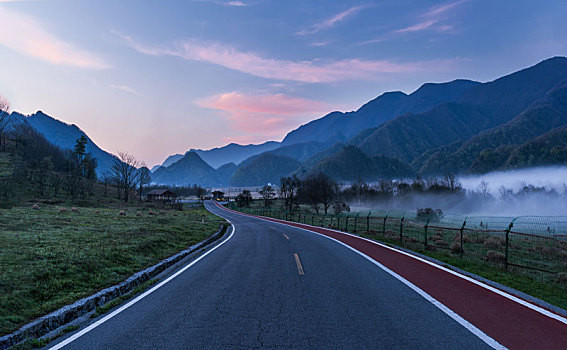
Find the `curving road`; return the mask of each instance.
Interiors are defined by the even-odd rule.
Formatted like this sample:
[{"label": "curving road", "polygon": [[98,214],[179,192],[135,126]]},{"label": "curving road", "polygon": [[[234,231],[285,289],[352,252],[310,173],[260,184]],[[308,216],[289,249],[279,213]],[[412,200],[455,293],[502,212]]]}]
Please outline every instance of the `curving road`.
[{"label": "curving road", "polygon": [[395,273],[332,239],[303,229],[226,211],[211,203],[206,203],[209,210],[229,220],[234,226],[235,232],[227,237],[205,256],[172,279],[120,312],[100,319],[85,329],[59,340],[54,348],[75,349],[118,349],[261,348],[463,348],[467,349],[501,347],[499,343],[407,281],[398,277]]}]

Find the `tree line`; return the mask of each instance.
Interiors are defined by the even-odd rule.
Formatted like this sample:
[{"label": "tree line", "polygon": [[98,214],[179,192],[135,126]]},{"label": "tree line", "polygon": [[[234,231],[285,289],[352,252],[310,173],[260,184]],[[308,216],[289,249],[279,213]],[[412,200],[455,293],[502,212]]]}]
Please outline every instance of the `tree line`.
[{"label": "tree line", "polygon": [[[448,194],[458,196],[464,194],[464,189],[454,174],[448,174],[441,178],[433,178],[423,179],[419,177],[412,181],[402,180],[382,180],[374,184],[370,184],[360,181],[346,185],[341,185],[322,172],[302,179],[294,175],[281,178],[279,188],[275,188],[269,185],[265,185],[258,192],[267,207],[273,205],[273,199],[278,198],[282,208],[289,212],[298,209],[300,204],[307,205],[318,214],[323,212],[326,216],[331,211],[335,214],[345,211],[351,211],[347,203],[370,201],[386,201],[404,197],[413,194]],[[236,198],[237,206],[248,206],[252,200],[252,196],[250,190],[243,190]]]},{"label": "tree line", "polygon": [[[279,188],[275,188],[270,185],[265,185],[258,191],[266,207],[270,207],[277,195],[280,200],[283,208],[287,211],[292,212],[298,208],[300,204],[308,204],[312,209],[318,213],[321,211],[327,214],[332,206],[334,210],[345,210],[347,206],[343,203],[338,204],[337,202],[340,198],[340,189],[338,184],[328,176],[323,173],[320,173],[302,180],[296,176],[286,177],[281,177]],[[252,200],[252,196],[250,190],[243,190],[235,199],[238,206],[248,206]]]}]

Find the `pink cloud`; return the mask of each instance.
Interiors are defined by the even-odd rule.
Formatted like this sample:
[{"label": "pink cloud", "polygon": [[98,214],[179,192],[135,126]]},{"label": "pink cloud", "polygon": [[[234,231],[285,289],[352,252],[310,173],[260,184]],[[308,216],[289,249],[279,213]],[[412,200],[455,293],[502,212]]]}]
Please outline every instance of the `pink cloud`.
[{"label": "pink cloud", "polygon": [[457,1],[438,6],[432,8],[424,14],[423,13],[423,17],[437,17],[444,14],[454,8],[470,0],[459,0],[461,1]]},{"label": "pink cloud", "polygon": [[45,29],[45,26],[33,18],[15,11],[2,8],[0,8],[0,23],[2,23],[2,30],[0,30],[0,44],[5,46],[21,54],[37,58],[53,64],[65,65],[83,68],[100,69],[109,68],[109,65],[101,58],[89,52],[79,49],[68,43],[54,36]]},{"label": "pink cloud", "polygon": [[240,1],[230,1],[226,3],[227,5],[231,6],[235,6],[240,7],[247,6],[244,2]]},{"label": "pink cloud", "polygon": [[410,73],[425,70],[439,70],[440,66],[438,61],[432,61],[399,63],[387,60],[364,60],[355,58],[338,60],[309,60],[295,61],[266,58],[252,52],[244,52],[218,42],[203,42],[195,40],[187,40],[177,43],[176,48],[165,48],[146,46],[138,43],[128,36],[117,34],[133,49],[143,54],[159,56],[176,56],[187,60],[204,62],[215,64],[263,78],[294,81],[310,83],[323,83],[352,80],[381,80],[387,74]]},{"label": "pink cloud", "polygon": [[126,85],[120,84],[109,84],[109,88],[110,87],[114,89],[120,90],[124,92],[130,93],[136,95],[140,95],[140,94],[137,90]]},{"label": "pink cloud", "polygon": [[332,27],[338,22],[342,21],[346,18],[354,14],[360,10],[364,8],[364,6],[356,6],[348,9],[333,16],[322,22],[316,24],[312,26],[312,29],[308,30],[303,30],[296,33],[298,35],[303,35],[314,34],[318,32]]},{"label": "pink cloud", "polygon": [[[417,32],[428,30],[436,30],[440,32],[447,33],[454,31],[454,27],[450,25],[439,25],[449,11],[470,0],[460,0],[442,5],[433,7],[419,16],[422,20],[415,24],[390,32],[390,34],[399,34]],[[369,40],[361,43],[362,44],[372,43],[377,41]]]},{"label": "pink cloud", "polygon": [[235,130],[246,133],[243,137],[252,140],[271,138],[281,138],[291,128],[296,127],[302,123],[312,119],[316,116],[327,112],[331,109],[329,105],[323,102],[290,96],[282,94],[268,95],[250,95],[237,92],[230,92],[205,98],[194,102],[199,106],[224,111],[227,119]]},{"label": "pink cloud", "polygon": [[437,20],[428,20],[416,24],[411,26],[410,26],[394,31],[396,33],[400,33],[415,32],[424,30],[429,28],[438,22]]}]

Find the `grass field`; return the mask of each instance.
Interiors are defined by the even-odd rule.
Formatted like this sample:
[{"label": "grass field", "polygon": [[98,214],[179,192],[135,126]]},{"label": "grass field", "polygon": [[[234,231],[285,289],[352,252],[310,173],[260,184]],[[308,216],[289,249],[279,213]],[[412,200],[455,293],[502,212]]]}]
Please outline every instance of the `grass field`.
[{"label": "grass field", "polygon": [[[11,209],[0,209],[0,335],[8,334],[31,320],[100,290],[120,282],[129,276],[208,237],[218,230],[221,219],[206,211],[202,205],[180,211],[152,209],[156,215],[150,215],[148,209],[142,207],[110,208],[81,207],[74,211],[67,207],[40,204],[39,210],[28,207],[15,207]],[[117,215],[123,209],[127,215]]]}]

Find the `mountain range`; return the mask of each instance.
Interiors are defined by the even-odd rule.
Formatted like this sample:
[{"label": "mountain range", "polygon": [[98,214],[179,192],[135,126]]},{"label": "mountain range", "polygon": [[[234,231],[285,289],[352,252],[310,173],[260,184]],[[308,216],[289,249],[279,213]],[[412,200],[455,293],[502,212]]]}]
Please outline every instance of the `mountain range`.
[{"label": "mountain range", "polygon": [[480,83],[468,80],[456,80],[451,82],[438,84],[427,83],[414,92],[408,95],[400,91],[384,93],[375,99],[365,104],[356,111],[344,113],[340,112],[334,112],[301,126],[287,134],[283,140],[281,145],[288,145],[310,141],[328,142],[332,141],[336,142],[349,140],[365,129],[378,126],[398,116],[408,113],[417,113],[424,112],[444,102],[454,101],[471,88],[480,85]]},{"label": "mountain range", "polygon": [[[418,175],[427,176],[443,175],[447,173],[466,174],[533,166],[567,164],[567,57],[554,57],[527,68],[486,83],[460,79],[444,83],[426,83],[410,95],[399,91],[384,93],[351,113],[333,112],[289,132],[281,142],[270,141],[257,145],[244,145],[232,144],[208,150],[190,149],[187,153],[171,155],[160,165],[152,169],[154,182],[171,185],[185,185],[198,184],[209,187],[240,186],[258,186],[279,181],[279,177],[294,174],[302,178],[322,171],[338,181],[375,181],[381,178],[405,178]],[[60,122],[42,113],[38,112],[28,117],[15,113],[11,114],[28,122],[51,142],[62,148],[73,148],[76,139],[83,133],[77,126]],[[113,158],[89,139],[88,149],[99,162],[99,174],[108,168]]]},{"label": "mountain range", "polygon": [[195,152],[206,162],[214,168],[217,168],[225,164],[233,162],[233,163],[238,164],[250,157],[258,154],[276,149],[280,146],[280,142],[269,141],[264,143],[256,145],[252,144],[246,145],[240,145],[235,143],[231,143],[223,147],[210,149],[211,150],[190,149],[190,152]]},{"label": "mountain range", "polygon": [[[287,175],[294,174],[303,177],[323,171],[338,181],[375,181],[381,178],[403,178],[417,175],[432,176],[450,173],[478,173],[536,165],[566,164],[567,144],[562,138],[567,132],[567,57],[554,57],[527,68],[486,83],[461,79],[439,84],[426,83],[409,95],[402,92],[387,92],[350,113],[333,112],[299,127],[288,134],[279,145],[262,153],[252,154],[246,159],[239,158],[230,177],[226,178],[227,172],[220,178],[225,185],[238,186],[262,185]],[[225,161],[231,158],[221,158],[223,148],[215,149],[219,158]],[[240,146],[241,154],[246,154],[247,146]]]}]

